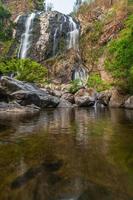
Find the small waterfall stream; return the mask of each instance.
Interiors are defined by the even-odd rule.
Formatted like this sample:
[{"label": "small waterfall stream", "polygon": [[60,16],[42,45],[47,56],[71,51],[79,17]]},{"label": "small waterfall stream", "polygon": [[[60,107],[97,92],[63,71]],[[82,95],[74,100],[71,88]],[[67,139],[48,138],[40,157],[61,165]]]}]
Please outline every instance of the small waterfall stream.
[{"label": "small waterfall stream", "polygon": [[78,50],[79,48],[79,27],[76,22],[75,22],[71,16],[69,16],[69,26],[70,30],[69,34],[68,38],[69,36],[68,45],[68,49],[73,48],[73,49]]},{"label": "small waterfall stream", "polygon": [[80,68],[76,68],[74,71],[73,76],[73,80],[79,80],[83,81],[87,78],[86,74],[87,76],[87,71],[82,67],[78,67]]},{"label": "small waterfall stream", "polygon": [[30,37],[32,33],[33,27],[33,22],[35,18],[36,14],[37,13],[33,13],[29,14],[26,20],[25,27],[25,31],[22,35],[21,38],[21,42],[19,51],[18,56],[19,58],[23,59],[27,57],[27,53],[30,47]]},{"label": "small waterfall stream", "polygon": [[56,41],[58,32],[58,28],[56,28],[55,31],[53,38],[53,57],[56,53],[57,43]]}]

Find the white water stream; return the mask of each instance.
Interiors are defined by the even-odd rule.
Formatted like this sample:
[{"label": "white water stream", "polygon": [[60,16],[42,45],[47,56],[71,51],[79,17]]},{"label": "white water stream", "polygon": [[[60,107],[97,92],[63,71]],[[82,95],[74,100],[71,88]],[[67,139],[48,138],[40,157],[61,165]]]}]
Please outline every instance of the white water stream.
[{"label": "white water stream", "polygon": [[77,24],[70,15],[69,17],[69,26],[70,30],[69,34],[68,38],[69,36],[68,43],[68,49],[73,48],[73,49],[78,50],[79,48],[79,28]]},{"label": "white water stream", "polygon": [[57,42],[56,42],[58,30],[58,28],[56,28],[55,31],[53,38],[53,56],[56,54]]},{"label": "white water stream", "polygon": [[19,51],[18,56],[19,58],[23,59],[27,57],[27,53],[29,49],[31,44],[30,39],[31,33],[32,35],[33,26],[33,22],[36,15],[36,13],[32,12],[34,13],[29,14],[26,20],[25,27],[25,31],[22,35],[21,38],[21,42]]}]

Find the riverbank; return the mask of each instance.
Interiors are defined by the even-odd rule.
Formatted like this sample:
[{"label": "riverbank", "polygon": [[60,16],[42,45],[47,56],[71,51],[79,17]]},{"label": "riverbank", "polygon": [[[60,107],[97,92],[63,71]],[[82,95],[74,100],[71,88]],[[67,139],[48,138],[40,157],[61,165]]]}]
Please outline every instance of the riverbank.
[{"label": "riverbank", "polygon": [[115,89],[108,90],[98,93],[95,89],[82,86],[76,91],[72,93],[70,93],[68,85],[63,85],[63,86],[59,88],[55,86],[56,89],[48,87],[44,88],[40,88],[33,84],[20,81],[17,80],[12,78],[6,77],[2,77],[2,78],[0,82],[0,110],[1,112],[5,111],[10,112],[38,112],[47,108],[61,108],[84,107],[109,107],[122,108],[133,109],[133,96],[126,95],[114,88]]}]

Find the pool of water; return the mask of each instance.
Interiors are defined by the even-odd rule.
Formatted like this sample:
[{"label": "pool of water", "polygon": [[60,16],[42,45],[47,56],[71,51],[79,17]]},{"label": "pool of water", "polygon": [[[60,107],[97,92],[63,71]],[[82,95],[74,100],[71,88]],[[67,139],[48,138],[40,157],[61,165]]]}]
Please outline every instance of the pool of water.
[{"label": "pool of water", "polygon": [[51,109],[35,115],[28,114],[24,115],[7,113],[1,113],[0,116],[0,200],[133,200],[133,111],[116,109],[109,110],[77,109]]}]

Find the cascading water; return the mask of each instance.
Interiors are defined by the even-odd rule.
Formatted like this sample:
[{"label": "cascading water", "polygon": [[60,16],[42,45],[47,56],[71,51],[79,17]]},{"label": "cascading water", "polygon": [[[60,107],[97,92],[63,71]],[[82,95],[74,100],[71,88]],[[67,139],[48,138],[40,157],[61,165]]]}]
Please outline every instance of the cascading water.
[{"label": "cascading water", "polygon": [[78,79],[83,81],[84,80],[86,79],[86,70],[82,67],[80,67],[76,69],[75,68],[73,78],[74,80]]},{"label": "cascading water", "polygon": [[53,57],[56,53],[57,43],[56,41],[58,32],[58,28],[56,28],[55,31],[53,39]]},{"label": "cascading water", "polygon": [[72,80],[79,80],[80,81],[82,85],[86,84],[88,77],[88,70],[85,68],[81,66],[77,67],[76,66],[74,70],[73,71],[72,76]]},{"label": "cascading water", "polygon": [[68,37],[68,49],[72,48],[76,50],[79,50],[79,27],[76,22],[75,22],[71,16],[68,17],[69,21],[69,25],[70,31],[68,35],[69,39]]},{"label": "cascading water", "polygon": [[22,35],[21,38],[21,42],[19,51],[18,56],[19,58],[23,59],[27,57],[27,53],[31,45],[30,38],[32,34],[33,24],[34,18],[35,20],[36,13],[32,13],[29,15],[28,16],[26,20],[25,27],[25,31]]}]

